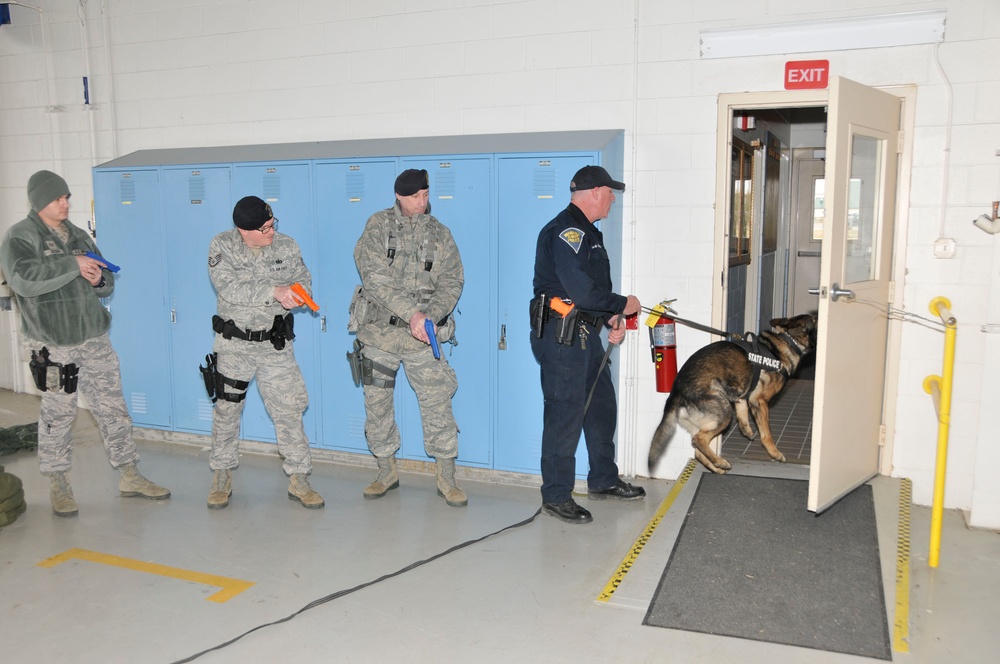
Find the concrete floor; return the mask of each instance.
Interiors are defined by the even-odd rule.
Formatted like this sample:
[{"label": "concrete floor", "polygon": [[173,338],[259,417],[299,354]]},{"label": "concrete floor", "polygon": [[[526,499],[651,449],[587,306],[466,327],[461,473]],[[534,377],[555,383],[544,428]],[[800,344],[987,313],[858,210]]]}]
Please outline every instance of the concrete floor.
[{"label": "concrete floor", "polygon": [[[265,624],[286,618],[315,602],[532,517],[540,505],[537,488],[463,480],[471,501],[467,508],[450,508],[437,496],[431,475],[404,472],[400,489],[379,500],[364,500],[360,492],[373,476],[370,468],[318,462],[311,481],[328,502],[324,510],[307,510],[288,499],[278,457],[246,453],[235,476],[231,507],[213,512],[204,506],[211,480],[205,447],[140,441],[143,473],[173,490],[172,499],[157,502],[117,496],[116,472],[109,467],[90,414],[82,410],[75,429],[76,450],[71,478],[80,509],[79,517],[56,518],[48,502],[48,480],[40,475],[33,452],[0,457],[0,463],[23,480],[29,507],[16,523],[0,530],[0,621],[4,662],[168,663],[182,660]],[[650,494],[644,502],[584,501],[596,518],[591,525],[571,526],[545,516],[339,598],[332,599],[198,658],[197,662],[630,662],[851,663],[871,659],[752,641],[643,626],[642,618],[682,520],[693,482],[681,490],[608,603],[596,600],[672,489],[673,482],[640,480]],[[967,529],[961,512],[946,511],[939,569],[927,567],[930,508],[910,509],[910,584],[902,596],[909,613],[907,652],[893,651],[893,662],[948,663],[996,661],[992,630],[1000,620],[1000,534]],[[877,477],[874,484],[890,635],[896,610],[898,480]],[[0,427],[36,419],[37,397],[0,391]],[[192,572],[254,583],[224,602],[208,600],[226,580],[191,576]],[[801,473],[805,466],[737,463],[737,473]],[[73,557],[47,567],[38,563],[74,549],[96,552],[97,560]]]}]

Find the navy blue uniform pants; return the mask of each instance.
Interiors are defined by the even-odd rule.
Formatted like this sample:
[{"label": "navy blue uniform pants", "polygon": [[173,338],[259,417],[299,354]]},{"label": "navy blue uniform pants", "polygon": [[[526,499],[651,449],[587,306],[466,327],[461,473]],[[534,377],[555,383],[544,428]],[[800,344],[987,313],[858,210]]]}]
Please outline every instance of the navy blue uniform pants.
[{"label": "navy blue uniform pants", "polygon": [[[614,437],[617,417],[616,395],[608,366],[601,367],[605,349],[598,330],[590,326],[585,350],[578,339],[571,347],[556,342],[556,324],[547,324],[542,338],[531,332],[532,351],[541,368],[541,382],[544,399],[544,419],[541,454],[542,485],[541,490],[543,503],[561,503],[570,499],[575,480],[575,456],[581,430],[584,434],[589,460],[588,486],[590,490],[600,490],[613,486],[618,480],[619,471],[615,461]],[[593,397],[585,415],[584,405],[596,380]]]}]

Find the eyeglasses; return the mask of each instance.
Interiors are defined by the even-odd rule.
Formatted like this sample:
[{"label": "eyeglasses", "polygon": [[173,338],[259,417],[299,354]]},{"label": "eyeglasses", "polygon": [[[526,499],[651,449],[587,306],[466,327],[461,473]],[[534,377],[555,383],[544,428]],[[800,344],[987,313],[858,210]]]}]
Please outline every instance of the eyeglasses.
[{"label": "eyeglasses", "polygon": [[263,234],[267,234],[269,232],[275,232],[278,226],[279,220],[275,217],[270,225],[266,225],[262,226],[257,230]]}]

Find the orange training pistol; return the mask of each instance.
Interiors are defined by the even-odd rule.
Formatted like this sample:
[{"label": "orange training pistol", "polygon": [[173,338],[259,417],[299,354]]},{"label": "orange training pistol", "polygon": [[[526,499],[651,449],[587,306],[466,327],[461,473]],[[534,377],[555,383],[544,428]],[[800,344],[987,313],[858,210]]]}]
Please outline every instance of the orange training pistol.
[{"label": "orange training pistol", "polygon": [[309,295],[300,283],[296,282],[291,285],[291,289],[297,296],[303,300],[304,304],[310,308],[314,312],[319,310],[319,306]]}]

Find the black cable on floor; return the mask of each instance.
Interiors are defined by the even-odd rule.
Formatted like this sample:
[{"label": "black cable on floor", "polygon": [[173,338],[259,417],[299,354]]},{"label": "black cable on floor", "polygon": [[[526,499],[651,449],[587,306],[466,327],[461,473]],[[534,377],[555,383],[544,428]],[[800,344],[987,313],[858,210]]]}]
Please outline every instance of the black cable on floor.
[{"label": "black cable on floor", "polygon": [[232,644],[255,631],[271,626],[286,622],[308,610],[386,580],[397,576],[443,557],[458,550],[480,542],[509,530],[529,524],[541,513],[540,507],[531,517],[476,539],[465,541],[431,557],[411,564],[403,568],[352,588],[339,591],[313,601],[295,612],[281,619],[255,627],[225,642],[175,662],[172,664],[184,664],[212,651],[219,650]]}]

